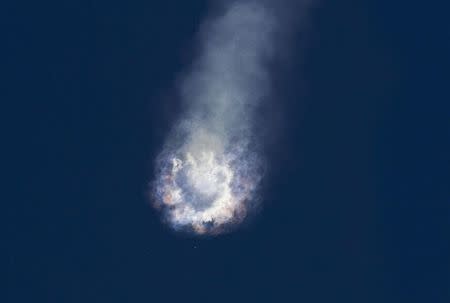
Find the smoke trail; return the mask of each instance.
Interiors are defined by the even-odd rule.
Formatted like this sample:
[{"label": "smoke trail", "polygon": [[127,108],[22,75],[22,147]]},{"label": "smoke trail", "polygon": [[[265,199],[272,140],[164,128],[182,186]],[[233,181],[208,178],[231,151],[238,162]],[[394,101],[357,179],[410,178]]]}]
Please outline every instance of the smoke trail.
[{"label": "smoke trail", "polygon": [[168,224],[175,229],[188,231],[198,234],[216,234],[228,231],[242,221],[257,201],[257,189],[263,174],[263,160],[258,148],[258,130],[254,122],[258,105],[270,95],[270,79],[266,63],[275,55],[276,34],[282,23],[271,8],[262,1],[241,0],[228,2],[223,9],[222,13],[204,24],[201,37],[203,41],[198,59],[192,65],[180,88],[180,93],[186,108],[182,119],[174,128],[157,160],[157,175],[153,190],[156,207],[162,211]]}]

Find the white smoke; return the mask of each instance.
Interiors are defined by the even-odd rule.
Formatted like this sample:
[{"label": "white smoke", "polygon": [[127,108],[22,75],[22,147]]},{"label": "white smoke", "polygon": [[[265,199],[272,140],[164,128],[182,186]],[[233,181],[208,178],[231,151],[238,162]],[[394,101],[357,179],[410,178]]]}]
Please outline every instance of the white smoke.
[{"label": "white smoke", "polygon": [[260,103],[267,99],[271,92],[270,77],[267,63],[274,57],[279,29],[282,22],[273,9],[262,1],[241,0],[227,2],[221,14],[204,23],[201,34],[202,42],[200,53],[187,74],[180,88],[180,92],[186,109],[182,119],[174,128],[157,161],[157,175],[153,190],[155,198],[155,206],[162,211],[167,222],[175,229],[181,229],[200,234],[215,234],[228,231],[243,220],[257,200],[256,193],[262,177],[263,157],[256,147],[259,129],[255,125],[255,115]]}]

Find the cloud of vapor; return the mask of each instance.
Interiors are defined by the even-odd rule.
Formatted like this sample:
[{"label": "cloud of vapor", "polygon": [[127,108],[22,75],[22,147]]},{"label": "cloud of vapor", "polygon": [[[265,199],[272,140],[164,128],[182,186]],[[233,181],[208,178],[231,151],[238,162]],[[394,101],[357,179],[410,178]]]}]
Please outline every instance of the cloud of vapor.
[{"label": "cloud of vapor", "polygon": [[263,125],[255,125],[255,116],[260,104],[271,95],[270,75],[267,65],[276,53],[277,35],[283,22],[267,1],[238,0],[225,2],[219,13],[205,22],[202,27],[200,53],[185,76],[180,88],[180,93],[184,108],[182,118],[173,129],[157,160],[157,171],[153,189],[155,207],[161,210],[167,223],[173,228],[199,234],[217,234],[229,231],[244,219],[258,200],[257,193],[258,186],[263,176],[264,163],[262,154],[258,149],[258,134]]}]

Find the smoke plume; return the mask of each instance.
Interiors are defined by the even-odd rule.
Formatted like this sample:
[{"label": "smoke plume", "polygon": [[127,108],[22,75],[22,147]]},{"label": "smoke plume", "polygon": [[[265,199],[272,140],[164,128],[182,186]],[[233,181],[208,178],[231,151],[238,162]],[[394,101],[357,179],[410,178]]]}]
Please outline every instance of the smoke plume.
[{"label": "smoke plume", "polygon": [[[238,225],[258,203],[257,190],[263,175],[265,165],[263,155],[259,147],[258,134],[268,125],[255,125],[258,109],[262,102],[266,102],[271,93],[271,82],[268,64],[276,54],[280,31],[283,21],[274,6],[270,6],[267,1],[247,0],[225,2],[220,11],[204,23],[200,34],[201,42],[200,51],[179,87],[183,106],[182,119],[174,126],[156,162],[157,166],[156,179],[153,185],[154,203],[156,208],[162,211],[165,220],[172,228],[199,234],[217,234],[229,231]],[[267,122],[271,113],[265,113]]]}]

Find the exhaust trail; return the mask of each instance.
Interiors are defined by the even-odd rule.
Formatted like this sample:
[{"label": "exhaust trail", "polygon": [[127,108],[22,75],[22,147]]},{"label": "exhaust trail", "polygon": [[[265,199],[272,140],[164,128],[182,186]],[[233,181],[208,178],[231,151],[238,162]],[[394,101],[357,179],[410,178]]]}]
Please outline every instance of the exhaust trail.
[{"label": "exhaust trail", "polygon": [[[258,147],[258,134],[266,125],[255,125],[257,111],[261,102],[265,102],[271,94],[270,75],[267,66],[276,53],[277,36],[283,23],[275,9],[267,4],[274,1],[240,0],[225,2],[219,13],[205,22],[200,33],[201,43],[200,52],[185,76],[179,89],[183,106],[182,118],[173,128],[167,139],[162,151],[156,161],[156,176],[152,188],[154,206],[161,211],[165,222],[173,229],[196,234],[218,234],[231,231],[241,223],[259,202],[258,187],[263,176],[265,164],[262,153]],[[266,121],[270,120],[270,113],[264,113],[267,117]]]}]

